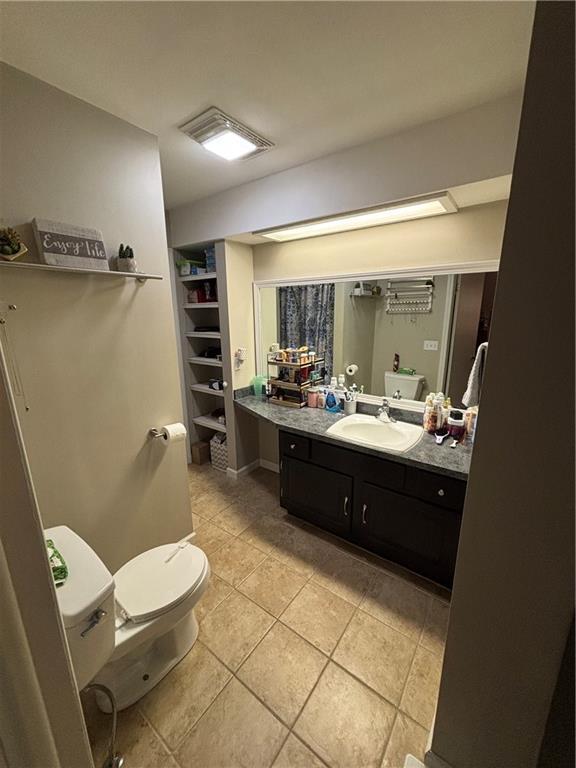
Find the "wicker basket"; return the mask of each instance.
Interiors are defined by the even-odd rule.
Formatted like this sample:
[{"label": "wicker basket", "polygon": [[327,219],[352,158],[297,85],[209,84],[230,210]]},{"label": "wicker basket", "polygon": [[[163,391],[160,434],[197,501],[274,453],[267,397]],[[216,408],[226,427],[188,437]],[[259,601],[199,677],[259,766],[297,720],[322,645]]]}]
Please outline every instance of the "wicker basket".
[{"label": "wicker basket", "polygon": [[210,455],[212,466],[216,469],[226,472],[228,467],[228,461],[227,442],[225,441],[221,443],[214,436],[210,441]]}]

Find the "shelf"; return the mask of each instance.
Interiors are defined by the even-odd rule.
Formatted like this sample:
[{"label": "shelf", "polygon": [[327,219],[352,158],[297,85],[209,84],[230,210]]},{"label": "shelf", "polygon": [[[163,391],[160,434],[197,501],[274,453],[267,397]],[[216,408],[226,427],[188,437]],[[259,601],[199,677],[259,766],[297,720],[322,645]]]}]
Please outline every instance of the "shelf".
[{"label": "shelf", "polygon": [[188,358],[188,362],[192,364],[202,365],[214,367],[222,367],[222,361],[213,358],[199,357],[194,357]]},{"label": "shelf", "polygon": [[275,361],[268,360],[267,364],[281,367],[290,368],[303,368],[317,365],[324,362],[324,358],[316,358],[313,362],[299,363],[295,363]]},{"label": "shelf", "polygon": [[197,302],[195,303],[187,303],[183,305],[183,309],[216,309],[220,306],[218,302]]},{"label": "shelf", "polygon": [[221,332],[205,331],[201,332],[197,331],[193,331],[191,332],[186,332],[185,336],[189,338],[196,338],[217,339],[221,339]]},{"label": "shelf", "polygon": [[269,379],[270,385],[276,387],[284,389],[295,390],[297,391],[308,388],[311,384],[311,382],[307,381],[300,384],[282,381],[278,379]]},{"label": "shelf", "polygon": [[215,279],[217,278],[217,272],[210,272],[212,273],[207,273],[196,275],[192,275],[181,277],[180,276],[180,280],[185,283],[186,282]]},{"label": "shelf", "polygon": [[192,420],[195,424],[218,431],[226,433],[226,425],[220,423],[214,418],[208,415],[204,416],[193,417]]},{"label": "shelf", "polygon": [[143,282],[147,280],[162,280],[164,276],[155,274],[132,272],[122,272],[111,270],[88,269],[79,267],[71,267],[57,266],[42,264],[19,262],[8,262],[0,260],[0,267],[16,269],[25,269],[45,271],[51,271],[57,273],[82,274],[88,274],[111,278],[128,278]]},{"label": "shelf", "polygon": [[216,396],[222,398],[224,397],[224,390],[215,390],[211,388],[205,383],[197,383],[195,384],[191,384],[190,387],[191,390],[201,392],[201,393]]}]

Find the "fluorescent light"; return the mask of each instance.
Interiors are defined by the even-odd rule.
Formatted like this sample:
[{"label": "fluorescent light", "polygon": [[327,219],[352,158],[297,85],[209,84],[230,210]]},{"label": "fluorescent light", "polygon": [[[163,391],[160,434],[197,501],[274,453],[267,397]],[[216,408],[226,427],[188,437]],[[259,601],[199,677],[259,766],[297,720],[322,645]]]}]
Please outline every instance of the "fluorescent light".
[{"label": "fluorescent light", "polygon": [[376,209],[372,209],[303,223],[288,227],[256,232],[254,233],[278,242],[314,237],[365,228],[456,212],[457,208],[454,202],[447,192],[432,198],[411,200]]},{"label": "fluorescent light", "polygon": [[209,151],[227,160],[232,160],[237,159],[253,152],[256,150],[256,145],[239,135],[229,130],[227,130],[222,133],[202,142],[202,146]]}]

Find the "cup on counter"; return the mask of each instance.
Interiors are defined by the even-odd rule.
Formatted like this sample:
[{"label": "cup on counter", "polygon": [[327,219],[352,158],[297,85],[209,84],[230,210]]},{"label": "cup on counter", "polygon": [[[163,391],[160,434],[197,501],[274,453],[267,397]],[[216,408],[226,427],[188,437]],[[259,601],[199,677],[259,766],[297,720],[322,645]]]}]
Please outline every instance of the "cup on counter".
[{"label": "cup on counter", "polygon": [[344,413],[346,416],[355,414],[357,409],[357,400],[344,400]]}]

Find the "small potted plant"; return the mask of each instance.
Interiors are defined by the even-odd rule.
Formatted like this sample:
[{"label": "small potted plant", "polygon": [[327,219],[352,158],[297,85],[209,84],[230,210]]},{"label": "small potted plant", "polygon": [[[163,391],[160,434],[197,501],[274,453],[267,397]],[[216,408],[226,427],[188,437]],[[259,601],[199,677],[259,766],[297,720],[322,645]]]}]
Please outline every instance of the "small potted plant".
[{"label": "small potted plant", "polygon": [[191,261],[184,259],[177,259],[176,262],[176,266],[178,267],[180,276],[184,277],[185,276],[189,276],[191,273]]},{"label": "small potted plant", "polygon": [[121,272],[128,272],[132,273],[137,272],[137,266],[132,247],[127,245],[121,244],[119,248],[117,260],[117,270]]},{"label": "small potted plant", "polygon": [[0,255],[3,259],[12,261],[28,252],[27,248],[21,241],[19,233],[11,228],[7,227],[0,229]]}]

